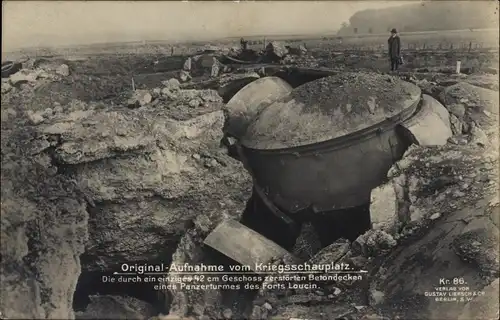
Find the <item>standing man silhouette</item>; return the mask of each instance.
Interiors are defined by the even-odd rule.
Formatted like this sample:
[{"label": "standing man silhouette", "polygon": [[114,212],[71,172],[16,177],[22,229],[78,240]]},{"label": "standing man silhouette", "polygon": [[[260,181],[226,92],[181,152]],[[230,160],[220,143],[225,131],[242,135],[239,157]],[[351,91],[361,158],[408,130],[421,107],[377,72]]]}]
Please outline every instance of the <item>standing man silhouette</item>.
[{"label": "standing man silhouette", "polygon": [[393,28],[391,31],[391,36],[388,40],[388,45],[389,55],[391,67],[391,71],[396,71],[398,68],[400,63],[401,53],[401,41],[396,29]]}]

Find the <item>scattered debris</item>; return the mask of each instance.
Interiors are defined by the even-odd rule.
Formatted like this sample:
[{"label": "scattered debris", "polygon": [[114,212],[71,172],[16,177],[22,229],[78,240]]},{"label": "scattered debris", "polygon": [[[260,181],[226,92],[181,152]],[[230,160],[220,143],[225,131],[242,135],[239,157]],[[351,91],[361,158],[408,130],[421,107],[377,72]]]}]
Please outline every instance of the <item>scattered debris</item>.
[{"label": "scattered debris", "polygon": [[[2,268],[14,266],[5,281],[7,304],[2,305],[2,317],[11,318],[151,318],[156,312],[149,303],[125,296],[91,296],[91,302],[85,311],[74,312],[71,302],[80,272],[111,271],[121,262],[141,263],[171,256],[175,263],[209,263],[212,257],[201,249],[203,240],[222,222],[239,218],[251,191],[251,181],[240,164],[221,152],[219,142],[224,121],[221,92],[230,95],[232,81],[258,80],[259,74],[220,74],[230,69],[217,62],[217,51],[177,62],[178,79],[168,79],[156,88],[137,82],[137,88],[130,97],[130,72],[114,77],[88,72],[101,57],[74,62],[46,58],[23,62],[22,67],[2,79],[2,224],[17,227],[2,229],[2,241],[14,249],[2,253]],[[460,319],[493,318],[499,306],[477,297],[460,308],[430,302],[423,305],[409,304],[396,311],[385,306],[400,306],[400,301],[422,301],[424,292],[437,286],[431,279],[444,269],[451,270],[450,277],[465,277],[471,290],[487,292],[485,297],[498,295],[498,222],[494,219],[498,211],[498,152],[493,147],[498,127],[498,85],[492,77],[476,75],[447,76],[447,82],[431,71],[410,76],[424,92],[439,98],[444,107],[431,110],[432,126],[409,127],[418,145],[411,147],[387,175],[387,182],[372,191],[371,211],[373,228],[352,243],[342,239],[322,249],[313,228],[307,223],[297,244],[296,253],[310,263],[347,263],[357,268],[370,271],[372,276],[361,285],[331,282],[324,288],[300,291],[268,292],[265,300],[239,302],[252,311],[247,314],[227,303],[229,299],[217,290],[197,291],[171,290],[171,313],[155,319],[192,319],[235,318],[262,319],[273,316],[295,319],[343,318],[370,319],[412,319],[416,316]],[[288,61],[299,65],[349,68],[352,61],[374,62],[360,54],[349,55],[298,48],[301,52]],[[204,77],[211,76],[212,86],[203,87],[196,71],[205,62]],[[35,300],[17,304],[17,296],[36,296],[41,292],[45,303]],[[286,52],[273,43],[271,52],[283,58],[296,51]],[[29,243],[36,243],[43,255],[31,255]],[[74,97],[79,92],[89,92],[87,100]],[[265,75],[271,72],[259,66],[254,69]],[[429,135],[431,127],[435,133],[439,122],[440,134]],[[134,64],[126,61],[124,69]],[[369,305],[363,300],[368,295]]]}]

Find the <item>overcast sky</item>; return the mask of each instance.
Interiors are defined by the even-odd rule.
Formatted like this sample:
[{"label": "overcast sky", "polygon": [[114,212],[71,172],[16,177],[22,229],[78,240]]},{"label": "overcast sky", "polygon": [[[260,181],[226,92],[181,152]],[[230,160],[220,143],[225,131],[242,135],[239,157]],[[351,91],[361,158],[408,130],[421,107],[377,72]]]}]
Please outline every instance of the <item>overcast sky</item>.
[{"label": "overcast sky", "polygon": [[153,40],[174,40],[200,38],[215,38],[246,35],[285,34],[301,34],[335,31],[357,11],[370,8],[380,8],[399,5],[411,2],[389,1],[354,1],[261,1],[257,2],[243,1],[198,2],[118,1],[53,1],[2,1],[2,33],[3,51],[13,50],[19,47],[77,44],[112,41]]}]

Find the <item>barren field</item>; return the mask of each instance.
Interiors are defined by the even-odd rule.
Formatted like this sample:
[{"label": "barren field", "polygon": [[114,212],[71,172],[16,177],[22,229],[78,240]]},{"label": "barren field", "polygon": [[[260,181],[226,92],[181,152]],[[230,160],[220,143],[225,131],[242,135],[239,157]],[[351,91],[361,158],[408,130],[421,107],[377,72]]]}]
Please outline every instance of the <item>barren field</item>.
[{"label": "barren field", "polygon": [[[388,73],[389,65],[384,48],[386,36],[333,40],[304,40],[308,53],[287,58],[281,65],[220,65],[215,75],[211,65],[200,62],[205,55],[218,57],[233,44],[220,43],[220,51],[198,54],[190,71],[182,71],[186,60],[198,50],[198,46],[150,44],[103,49],[90,48],[51,50],[4,55],[6,59],[24,58],[21,71],[2,79],[2,208],[1,315],[7,318],[148,319],[266,319],[275,317],[329,319],[488,319],[498,287],[498,52],[483,38],[460,35],[403,35],[405,65],[396,76],[413,83],[446,106],[452,138],[439,148],[414,144],[387,175],[387,182],[375,191],[370,209],[375,226],[353,241],[341,239],[319,248],[301,232],[310,249],[310,262],[346,262],[369,271],[362,283],[328,281],[322,288],[260,291],[154,289],[155,283],[103,283],[103,276],[112,277],[122,264],[229,263],[225,257],[202,245],[203,239],[222,221],[241,217],[252,194],[252,181],[242,164],[229,156],[221,144],[225,103],[245,84],[264,76],[279,76],[293,83],[292,73],[299,68],[314,69],[311,73],[348,71]],[[425,292],[433,290],[449,265],[454,267],[447,276],[469,282],[469,287],[488,294],[467,304],[441,304],[427,298]],[[399,201],[399,213],[382,204]],[[270,222],[259,221],[262,226],[276,233]],[[462,74],[455,74],[456,62],[460,61]]]}]

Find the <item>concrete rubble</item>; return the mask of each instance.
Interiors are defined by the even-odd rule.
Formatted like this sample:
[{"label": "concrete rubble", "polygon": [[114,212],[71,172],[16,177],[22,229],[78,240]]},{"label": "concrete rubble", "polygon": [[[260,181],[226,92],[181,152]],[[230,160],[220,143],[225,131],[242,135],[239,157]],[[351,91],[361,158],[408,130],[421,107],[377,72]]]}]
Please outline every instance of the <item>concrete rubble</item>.
[{"label": "concrete rubble", "polygon": [[282,43],[274,41],[275,42],[269,42],[266,47],[266,51],[273,54],[277,57],[279,58],[283,58],[288,54],[288,50],[286,48]]},{"label": "concrete rubble", "polygon": [[[158,259],[170,249],[162,244],[167,240],[180,236],[184,223],[193,217],[198,210],[218,210],[206,202],[206,196],[218,197],[212,189],[215,184],[229,184],[229,177],[234,177],[231,185],[245,180],[244,173],[236,173],[237,166],[226,156],[217,152],[217,129],[223,120],[222,111],[210,113],[189,120],[177,122],[168,118],[168,111],[158,113],[157,109],[134,111],[105,111],[89,110],[78,115],[74,113],[58,118],[40,128],[42,134],[57,139],[52,156],[62,165],[73,166],[73,176],[79,186],[87,190],[96,205],[89,209],[92,240],[87,246],[86,257],[96,259],[85,266],[88,270],[96,268],[104,270],[112,269],[114,264],[120,261],[137,261]],[[215,205],[229,201],[228,192],[221,190],[220,199]],[[211,176],[207,183],[199,183],[201,176]],[[205,163],[215,161],[216,167],[206,168]],[[112,255],[105,255],[102,250],[108,250],[114,247]],[[198,160],[193,157],[194,153],[204,155]],[[151,228],[158,230],[157,234],[145,231]],[[128,241],[123,242],[124,234],[129,232]],[[182,205],[187,200],[191,209],[187,209]],[[215,150],[211,154],[205,150]],[[157,250],[150,249],[157,246]]]},{"label": "concrete rubble", "polygon": [[[0,310],[7,318],[74,318],[72,300],[80,271],[115,271],[124,260],[130,263],[169,259],[190,221],[203,212],[208,215],[219,215],[223,210],[230,215],[241,211],[244,206],[250,186],[250,181],[240,164],[226,155],[219,147],[220,131],[224,119],[218,94],[210,90],[179,90],[179,82],[173,79],[165,82],[165,87],[186,103],[194,99],[200,99],[198,111],[182,121],[174,120],[168,108],[159,109],[152,106],[154,90],[137,90],[134,95],[136,109],[111,107],[103,108],[102,104],[77,101],[40,110],[24,110],[12,97],[2,102],[2,294]],[[17,93],[25,99],[38,99],[31,87],[23,87]],[[94,304],[104,304],[104,298],[99,298],[89,306],[90,313],[109,312]],[[126,318],[136,317],[128,311],[115,311]],[[26,294],[34,297],[19,304]],[[180,105],[177,110],[194,110],[190,106],[185,109]],[[60,261],[55,268],[52,261]],[[20,271],[11,271],[12,265]],[[130,303],[116,302],[125,306]],[[87,318],[85,313],[78,316]]]},{"label": "concrete rubble", "polygon": [[[360,266],[376,272],[369,282],[370,304],[364,308],[345,307],[353,304],[362,305],[362,297],[355,284],[345,288],[337,295],[333,293],[308,293],[300,300],[293,299],[294,304],[288,304],[289,298],[277,298],[271,294],[260,299],[274,300],[272,316],[279,317],[314,318],[336,318],[347,314],[359,319],[364,319],[372,313],[382,314],[391,319],[398,317],[406,319],[420,318],[433,319],[448,319],[461,318],[465,319],[494,318],[499,303],[490,297],[498,296],[498,269],[499,265],[498,246],[499,237],[498,226],[499,205],[497,192],[498,170],[498,153],[472,144],[464,146],[451,145],[430,147],[412,146],[402,159],[389,172],[389,182],[373,191],[371,209],[373,228],[350,245],[326,247],[310,261],[357,261]],[[438,277],[445,268],[447,277],[463,277],[473,290],[490,292],[491,296],[482,300],[483,308],[474,309],[463,304],[459,309],[454,305],[443,304],[424,297],[425,292],[438,285]],[[261,302],[256,301],[253,313],[260,317],[262,311]],[[390,307],[404,299],[405,308],[398,311]],[[351,301],[347,303],[332,303],[332,298],[337,297]],[[475,241],[479,244],[473,248],[464,248]],[[434,262],[430,265],[421,264],[422,259]],[[427,301],[424,307],[418,301]],[[383,262],[375,262],[374,256]],[[453,269],[448,269],[448,265],[454,265]]]},{"label": "concrete rubble", "polygon": [[55,75],[49,73],[43,69],[39,69],[33,70],[22,69],[9,77],[9,84],[15,87],[27,83],[33,83],[40,79],[54,79]]},{"label": "concrete rubble", "polygon": [[497,91],[483,88],[472,85],[466,82],[461,82],[444,89],[440,97],[443,102],[451,114],[450,119],[452,126],[453,134],[472,134],[475,127],[484,132],[490,137],[494,139],[498,139],[496,124],[498,124],[499,109],[498,104],[499,99]]}]

